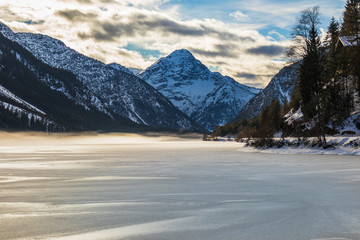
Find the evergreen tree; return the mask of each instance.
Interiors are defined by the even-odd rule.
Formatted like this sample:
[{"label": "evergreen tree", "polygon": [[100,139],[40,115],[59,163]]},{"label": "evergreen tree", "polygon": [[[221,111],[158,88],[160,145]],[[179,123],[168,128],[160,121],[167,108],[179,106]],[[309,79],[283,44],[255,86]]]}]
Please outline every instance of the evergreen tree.
[{"label": "evergreen tree", "polygon": [[349,36],[352,40],[356,50],[351,53],[349,57],[350,63],[350,67],[351,73],[355,79],[356,84],[358,92],[360,93],[360,0],[347,0],[347,1],[344,13],[343,22],[341,33],[342,36]]},{"label": "evergreen tree", "polygon": [[324,51],[321,45],[319,33],[320,16],[319,7],[314,7],[302,11],[294,32],[294,36],[296,39],[300,39],[304,42],[303,46],[302,61],[299,74],[299,90],[301,97],[301,104],[304,115],[308,120],[316,120],[316,131],[320,140],[326,143],[325,134],[325,126],[326,122],[325,109],[326,98],[324,88],[326,83],[324,74],[325,70],[324,57]]},{"label": "evergreen tree", "polygon": [[318,106],[317,106],[320,100],[320,93],[322,89],[323,85],[322,75],[324,70],[323,66],[321,53],[320,46],[320,41],[318,33],[314,26],[310,32],[309,39],[306,40],[306,47],[304,55],[302,64],[300,70],[299,82],[302,101],[302,108],[305,115],[309,118],[313,118],[317,114]]},{"label": "evergreen tree", "polygon": [[272,125],[272,127],[276,132],[280,130],[281,117],[280,114],[281,110],[281,106],[278,100],[274,100],[271,102],[270,109],[270,114]]},{"label": "evergreen tree", "polygon": [[339,40],[340,34],[340,25],[333,16],[328,27],[326,38],[327,55],[326,56],[326,74],[327,82],[331,83],[327,85],[326,92],[326,118],[331,120],[334,125],[340,125],[344,119],[348,117],[348,111],[344,111],[344,109],[350,109],[349,102],[346,101],[347,94],[344,94],[345,89],[343,85],[343,79],[339,75],[339,64],[340,66],[339,55],[337,49],[337,45]]},{"label": "evergreen tree", "polygon": [[263,109],[259,118],[259,135],[262,137],[272,138],[274,134],[280,130],[280,119],[281,119],[280,115],[280,111],[281,109],[279,101],[275,100],[273,100],[269,106]]},{"label": "evergreen tree", "polygon": [[342,37],[343,36],[355,36],[359,37],[360,31],[360,0],[347,0],[346,6],[345,8],[343,20],[343,24],[341,30]]},{"label": "evergreen tree", "polygon": [[334,78],[336,70],[337,66],[336,59],[336,49],[339,37],[340,37],[340,25],[338,21],[337,22],[333,16],[330,23],[331,24],[329,24],[325,42],[328,49],[328,54],[327,59],[328,57],[327,68],[329,76]]}]

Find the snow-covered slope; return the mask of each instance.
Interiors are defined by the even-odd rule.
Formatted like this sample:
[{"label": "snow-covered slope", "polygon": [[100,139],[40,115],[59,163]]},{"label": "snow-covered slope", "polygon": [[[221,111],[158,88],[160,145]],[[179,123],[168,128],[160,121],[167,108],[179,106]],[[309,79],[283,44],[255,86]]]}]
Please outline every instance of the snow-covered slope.
[{"label": "snow-covered slope", "polygon": [[88,130],[125,131],[147,129],[112,112],[102,111],[97,108],[98,104],[94,105],[89,100],[91,96],[95,97],[83,83],[77,79],[75,75],[69,71],[52,67],[44,63],[35,57],[27,50],[17,43],[6,38],[0,33],[0,128],[20,130],[75,131]]},{"label": "snow-covered slope", "polygon": [[54,121],[50,120],[46,113],[24,100],[14,94],[10,91],[4,87],[0,85],[0,109],[2,117],[5,117],[6,111],[14,115],[18,118],[22,118],[26,120],[29,127],[33,124],[38,124],[43,125],[46,131],[51,131],[56,128],[61,127],[56,123]]},{"label": "snow-covered slope", "polygon": [[300,62],[297,62],[280,70],[278,74],[275,75],[265,89],[258,94],[247,103],[233,121],[239,121],[245,118],[248,119],[252,117],[260,115],[262,109],[270,105],[272,100],[278,100],[282,106],[285,101],[290,102],[291,94],[295,86],[297,77],[297,72],[300,66]]},{"label": "snow-covered slope", "polygon": [[32,111],[39,113],[37,114],[45,115],[46,113],[29,103],[22,99],[17,96],[2,86],[0,84],[0,96],[1,96],[8,99],[13,101]]},{"label": "snow-covered slope", "polygon": [[67,70],[75,74],[78,79],[93,93],[92,104],[100,110],[113,112],[138,123],[155,126],[178,129],[197,129],[198,127],[190,118],[173,106],[173,104],[161,94],[145,82],[132,74],[123,67],[117,64],[113,64],[107,65],[99,61],[85,56],[66,46],[63,42],[41,34],[21,33],[14,33],[5,25],[0,22],[0,32],[7,38],[18,43],[27,49],[37,58],[43,62],[53,67]]},{"label": "snow-covered slope", "polygon": [[139,77],[147,82],[163,94],[177,107],[205,128],[209,130],[214,129],[216,125],[222,125],[234,118],[245,104],[260,90],[243,85],[229,77],[225,77],[218,73],[212,72],[188,51],[183,49],[175,51],[168,56],[159,60],[154,64],[138,75]]}]

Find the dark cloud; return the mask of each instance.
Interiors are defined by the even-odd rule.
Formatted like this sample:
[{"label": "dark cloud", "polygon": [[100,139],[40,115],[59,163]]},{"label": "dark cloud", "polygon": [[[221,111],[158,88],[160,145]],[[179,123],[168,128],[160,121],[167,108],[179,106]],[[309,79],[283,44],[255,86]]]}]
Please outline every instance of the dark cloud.
[{"label": "dark cloud", "polygon": [[176,22],[169,19],[159,19],[156,18],[152,19],[146,19],[139,24],[143,24],[151,29],[151,28],[159,30],[162,30],[163,35],[167,35],[167,33],[173,33],[178,35],[189,36],[202,36],[207,34],[204,30],[205,29],[184,25],[185,24],[180,24]]},{"label": "dark cloud", "polygon": [[248,53],[256,55],[262,55],[272,57],[278,56],[284,53],[285,52],[285,48],[277,45],[270,45],[266,46],[262,46],[254,48],[248,49],[247,52]]},{"label": "dark cloud", "polygon": [[116,24],[108,22],[103,22],[105,23],[101,23],[95,24],[95,28],[89,33],[78,33],[78,37],[82,39],[87,39],[91,38],[100,41],[112,41],[119,37],[124,36],[128,36],[132,37],[135,36],[136,31],[137,30],[130,25],[126,24]]},{"label": "dark cloud", "polygon": [[26,21],[23,23],[30,25],[39,25],[44,23],[46,21],[42,20],[37,21],[29,20],[27,21]]},{"label": "dark cloud", "polygon": [[216,29],[210,28],[204,25],[201,25],[202,29],[208,34],[211,34],[216,35],[221,38],[227,40],[239,41],[244,42],[256,42],[256,40],[254,38],[250,37],[239,37],[238,35],[228,32],[220,31]]},{"label": "dark cloud", "polygon": [[249,73],[241,72],[243,73],[237,73],[235,76],[235,77],[240,78],[252,79],[256,79],[257,77],[257,75]]},{"label": "dark cloud", "polygon": [[278,64],[273,63],[269,63],[264,66],[270,71],[274,72],[279,70],[279,68]]},{"label": "dark cloud", "polygon": [[211,61],[211,58],[210,60],[209,58],[210,61],[207,62],[211,65],[216,65],[218,66],[225,65],[229,64],[223,61]]},{"label": "dark cloud", "polygon": [[60,10],[55,12],[55,15],[62,17],[72,22],[89,21],[90,21],[96,18],[99,15],[92,13],[84,13],[78,10]]},{"label": "dark cloud", "polygon": [[163,36],[167,36],[171,34],[194,37],[213,35],[225,40],[242,41],[247,41],[256,42],[252,37],[240,37],[234,34],[211,28],[204,25],[196,26],[191,26],[181,23],[172,20],[158,15],[148,15],[137,13],[125,19],[121,16],[117,15],[113,15],[112,21],[108,21],[104,22],[94,21],[92,29],[89,33],[79,33],[78,36],[83,39],[91,38],[102,41],[112,41],[117,38],[123,36],[132,37],[136,35],[145,36],[143,35],[148,35],[154,32],[162,34]]},{"label": "dark cloud", "polygon": [[268,77],[270,78],[274,75],[258,75],[250,73],[242,72],[240,72],[236,74],[235,77],[238,78],[244,78],[252,80],[257,79],[261,77]]},{"label": "dark cloud", "polygon": [[233,58],[237,58],[239,57],[238,50],[238,46],[234,44],[227,44],[225,45],[219,44],[214,46],[214,50],[210,51],[194,48],[190,48],[189,50],[194,53],[197,54],[208,57],[222,57]]},{"label": "dark cloud", "polygon": [[124,56],[127,57],[132,57],[132,55],[127,51],[122,49],[118,49],[120,50],[117,50],[118,55]]}]

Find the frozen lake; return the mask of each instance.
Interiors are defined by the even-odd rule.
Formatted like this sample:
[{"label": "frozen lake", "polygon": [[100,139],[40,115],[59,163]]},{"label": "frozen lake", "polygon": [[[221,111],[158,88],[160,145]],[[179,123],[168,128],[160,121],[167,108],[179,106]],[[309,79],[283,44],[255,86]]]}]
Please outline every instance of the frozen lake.
[{"label": "frozen lake", "polygon": [[42,137],[26,135],[2,134],[0,141],[0,239],[80,239],[183,240],[286,240],[327,239],[331,240],[360,239],[360,156],[308,155],[286,155],[251,153],[241,150],[242,145],[238,143],[205,142],[195,139],[186,139],[111,135],[78,137],[54,136]]}]

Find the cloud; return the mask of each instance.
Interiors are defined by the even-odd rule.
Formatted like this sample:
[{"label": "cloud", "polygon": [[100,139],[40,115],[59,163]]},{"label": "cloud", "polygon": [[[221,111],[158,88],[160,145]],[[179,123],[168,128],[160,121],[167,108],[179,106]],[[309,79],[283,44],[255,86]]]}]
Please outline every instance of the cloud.
[{"label": "cloud", "polygon": [[250,54],[257,55],[261,55],[271,57],[279,56],[285,53],[285,48],[282,46],[274,45],[270,45],[268,46],[261,46],[253,48],[248,49],[246,52]]},{"label": "cloud", "polygon": [[241,78],[252,79],[256,79],[257,77],[257,75],[250,73],[240,72],[242,73],[238,73],[234,76],[237,78]]},{"label": "cloud", "polygon": [[41,24],[42,24],[46,21],[42,20],[37,21],[27,20],[29,21],[24,21],[24,23],[29,25],[36,24],[34,25]]},{"label": "cloud", "polygon": [[213,50],[206,50],[199,48],[189,48],[190,51],[197,54],[208,57],[218,57],[237,58],[239,55],[239,49],[238,45],[232,44],[216,44],[213,48]]},{"label": "cloud", "polygon": [[[212,16],[208,18],[201,18],[195,15],[191,16],[184,15],[177,6],[170,6],[173,2],[164,0],[44,0],[25,1],[21,0],[11,0],[6,4],[0,3],[0,18],[15,31],[24,31],[45,34],[61,40],[68,46],[86,55],[108,63],[115,62],[128,67],[145,69],[160,57],[165,56],[177,49],[189,49],[194,56],[210,68],[232,77],[241,82],[246,82],[253,86],[263,87],[270,80],[268,76],[276,73],[285,63],[271,60],[288,44],[287,39],[263,35],[250,24],[239,22],[220,20]],[[30,18],[32,23],[46,20],[41,24],[25,24]],[[245,8],[244,12],[253,19],[252,15]],[[232,15],[240,17],[240,12]],[[229,12],[225,13],[229,20]],[[37,8],[32,7],[36,3]],[[166,8],[162,7],[165,2]]]},{"label": "cloud", "polygon": [[153,32],[157,32],[164,36],[171,34],[174,34],[184,36],[202,36],[207,33],[203,28],[194,26],[190,26],[185,24],[178,23],[169,19],[164,18],[160,16],[149,16],[142,14],[134,14],[128,17],[121,17],[120,21],[115,22],[117,21],[113,18],[112,21],[95,22],[92,27],[91,31],[88,33],[81,33],[77,35],[83,39],[87,39],[92,38],[96,40],[105,41],[111,41],[119,37],[145,36]]},{"label": "cloud", "polygon": [[94,13],[84,13],[78,10],[59,10],[54,13],[54,14],[58,16],[62,17],[68,20],[73,22],[78,21],[88,21],[97,17],[98,17],[98,15]]},{"label": "cloud", "polygon": [[[127,15],[119,15],[117,14],[112,16],[111,21],[96,21],[92,23],[90,32],[82,32],[77,35],[82,39],[89,39],[91,38],[100,41],[112,41],[120,37],[146,36],[153,33],[160,34],[163,36],[167,36],[174,34],[183,37],[206,37],[204,36],[220,37],[225,40],[230,40],[256,42],[251,36],[239,36],[236,34],[226,31],[219,30],[204,23],[192,22],[176,21],[158,14],[149,13],[147,14],[135,12]],[[86,15],[76,10],[71,11],[60,12],[61,16],[65,17],[70,20],[81,19],[93,18],[93,16]]]},{"label": "cloud", "polygon": [[285,36],[274,30],[273,30],[268,33],[268,37],[270,40],[277,41],[285,41],[288,39]]},{"label": "cloud", "polygon": [[75,2],[73,1],[83,4],[90,4],[94,2],[91,0],[60,0],[58,1],[69,2]]},{"label": "cloud", "polygon": [[239,11],[234,12],[229,14],[229,16],[234,18],[238,21],[242,22],[243,21],[249,21],[250,19],[250,17],[242,12],[238,10]]},{"label": "cloud", "polygon": [[238,73],[234,76],[237,78],[244,78],[252,80],[250,79],[256,79],[260,77],[260,78],[263,77],[271,78],[274,75],[259,75],[251,73],[241,72]]},{"label": "cloud", "polygon": [[287,1],[285,5],[285,1],[270,0],[254,0],[250,1],[246,0],[237,0],[235,4],[232,0],[230,3],[235,8],[241,9],[241,11],[237,11],[230,14],[235,20],[238,15],[238,21],[247,22],[246,17],[247,15],[251,20],[251,22],[256,23],[260,26],[264,24],[261,28],[268,28],[275,27],[290,30],[295,23],[296,17],[301,10],[318,5],[320,6],[323,22],[326,26],[332,16],[341,16],[346,0],[319,0],[315,1],[311,0],[299,0]]}]

